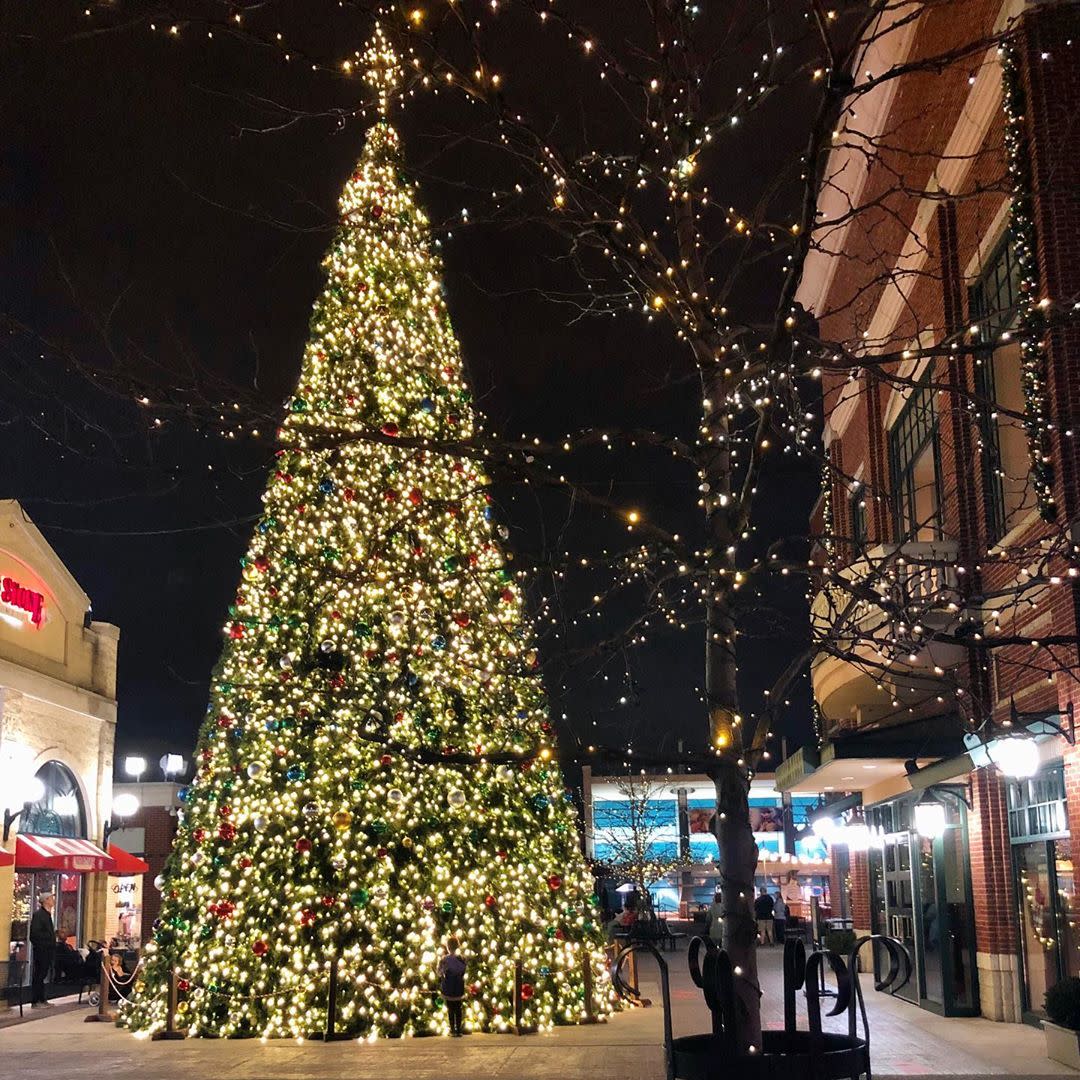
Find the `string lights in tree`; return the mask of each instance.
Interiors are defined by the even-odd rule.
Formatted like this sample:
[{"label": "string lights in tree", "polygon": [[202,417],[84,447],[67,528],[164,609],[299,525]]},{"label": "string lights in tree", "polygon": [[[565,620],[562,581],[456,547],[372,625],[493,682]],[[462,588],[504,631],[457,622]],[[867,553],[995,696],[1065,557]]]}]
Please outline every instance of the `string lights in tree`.
[{"label": "string lights in tree", "polygon": [[999,49],[1004,91],[1005,143],[1012,186],[1009,227],[1020,273],[1019,337],[1022,360],[1022,385],[1025,402],[1024,423],[1031,461],[1031,478],[1041,516],[1050,522],[1055,519],[1054,472],[1048,444],[1050,426],[1046,384],[1047,344],[1049,299],[1041,295],[1031,169],[1031,156],[1024,124],[1025,99],[1020,62],[1014,41],[1007,39]]},{"label": "string lights in tree", "polygon": [[477,423],[442,293],[440,262],[431,249],[429,224],[403,171],[399,136],[385,116],[400,74],[394,52],[378,26],[362,61],[382,112],[339,201],[340,227],[325,260],[326,284],[314,307],[299,381],[279,434],[280,447],[225,630],[225,642],[173,853],[162,881],[163,901],[139,994],[126,1016],[131,1028],[152,1032],[165,1026],[168,973],[175,972],[181,992],[179,1023],[192,1035],[298,1037],[324,1028],[330,964],[338,964],[338,1029],[369,1037],[447,1032],[436,969],[446,937],[457,936],[468,964],[465,1022],[473,1030],[507,1030],[514,1020],[515,963],[521,961],[521,1021],[542,1028],[604,1014],[612,1004],[591,880],[580,853],[575,812],[562,783],[519,580],[510,570],[483,473],[467,450]]}]

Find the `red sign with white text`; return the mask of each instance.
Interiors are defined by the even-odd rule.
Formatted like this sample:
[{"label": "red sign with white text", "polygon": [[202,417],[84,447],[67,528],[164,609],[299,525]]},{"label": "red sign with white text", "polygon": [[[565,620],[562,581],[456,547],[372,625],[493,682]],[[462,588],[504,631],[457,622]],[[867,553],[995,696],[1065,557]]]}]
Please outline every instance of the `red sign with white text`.
[{"label": "red sign with white text", "polygon": [[10,577],[4,577],[0,583],[0,601],[27,613],[30,617],[30,621],[36,626],[40,626],[43,620],[44,610],[44,596],[40,593],[25,587]]}]

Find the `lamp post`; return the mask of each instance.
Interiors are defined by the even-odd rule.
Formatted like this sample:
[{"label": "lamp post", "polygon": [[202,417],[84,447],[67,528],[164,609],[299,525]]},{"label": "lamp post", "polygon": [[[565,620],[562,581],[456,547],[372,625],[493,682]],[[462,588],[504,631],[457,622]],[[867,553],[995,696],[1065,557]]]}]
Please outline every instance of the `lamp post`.
[{"label": "lamp post", "polygon": [[184,759],[181,755],[173,753],[169,753],[162,756],[159,761],[159,765],[166,781],[183,773],[186,767],[186,763]]},{"label": "lamp post", "polygon": [[130,817],[140,809],[140,801],[134,794],[125,792],[114,797],[112,804],[112,815],[111,820],[105,823],[103,831],[103,847],[107,848],[110,835],[119,828],[123,827],[123,819]]},{"label": "lamp post", "polygon": [[124,769],[127,776],[133,778],[136,783],[141,782],[141,777],[146,770],[148,764],[144,756],[127,756],[124,761]]},{"label": "lamp post", "polygon": [[45,792],[44,785],[37,775],[18,780],[12,786],[17,793],[4,808],[3,821],[3,842],[8,841],[12,824],[20,817],[28,812],[33,805],[43,798]]}]

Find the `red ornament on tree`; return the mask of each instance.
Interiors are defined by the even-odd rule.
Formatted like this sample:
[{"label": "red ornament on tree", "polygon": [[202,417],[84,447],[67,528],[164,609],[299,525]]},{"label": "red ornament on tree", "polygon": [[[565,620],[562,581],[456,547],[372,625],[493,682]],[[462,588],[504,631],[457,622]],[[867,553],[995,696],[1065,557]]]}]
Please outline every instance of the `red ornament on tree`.
[{"label": "red ornament on tree", "polygon": [[497,904],[497,898],[493,895],[490,894],[485,897],[484,903],[489,909],[494,908]]},{"label": "red ornament on tree", "polygon": [[521,987],[520,996],[523,1001],[529,1001],[534,995],[534,989],[531,983],[523,983]]},{"label": "red ornament on tree", "polygon": [[335,896],[327,894],[322,896],[322,903],[324,907],[332,907],[336,904],[337,900]]},{"label": "red ornament on tree", "polygon": [[423,493],[418,489],[414,488],[410,492],[408,497],[411,504],[418,507],[423,501]]},{"label": "red ornament on tree", "polygon": [[177,979],[177,989],[182,992],[189,990],[191,985],[190,981],[184,978]]},{"label": "red ornament on tree", "polygon": [[295,850],[300,853],[306,853],[312,851],[312,844],[311,840],[305,837],[300,837],[295,843]]},{"label": "red ornament on tree", "polygon": [[237,831],[235,826],[227,822],[221,825],[218,831],[219,837],[226,842],[230,842],[235,839]]},{"label": "red ornament on tree", "polygon": [[454,614],[453,618],[456,624],[460,627],[464,628],[469,626],[471,622],[471,616],[466,612],[462,611]]},{"label": "red ornament on tree", "polygon": [[206,834],[205,830],[201,828],[198,828],[192,831],[192,836],[196,843],[201,843],[204,841]]},{"label": "red ornament on tree", "polygon": [[312,909],[304,909],[300,912],[299,921],[301,925],[309,925],[314,922],[316,915]]},{"label": "red ornament on tree", "polygon": [[388,422],[383,424],[380,430],[386,437],[397,437],[399,434],[399,428],[397,424],[392,422]]},{"label": "red ornament on tree", "polygon": [[563,881],[561,877],[557,874],[553,874],[547,878],[548,887],[553,891],[555,891],[562,887]]},{"label": "red ornament on tree", "polygon": [[260,939],[252,944],[252,950],[255,955],[261,957],[267,954],[269,947],[268,942]]},{"label": "red ornament on tree", "polygon": [[230,627],[228,632],[231,639],[236,640],[242,639],[244,636],[244,627],[242,623],[233,623]]}]

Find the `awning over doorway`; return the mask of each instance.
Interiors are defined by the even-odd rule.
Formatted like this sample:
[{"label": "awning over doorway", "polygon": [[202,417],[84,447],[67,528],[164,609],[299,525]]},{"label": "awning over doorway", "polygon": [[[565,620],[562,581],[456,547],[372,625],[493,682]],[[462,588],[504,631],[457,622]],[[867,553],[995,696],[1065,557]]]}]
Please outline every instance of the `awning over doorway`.
[{"label": "awning over doorway", "polygon": [[114,861],[115,865],[109,872],[114,875],[129,876],[143,875],[149,871],[148,863],[114,844],[108,844],[108,856]]},{"label": "awning over doorway", "polygon": [[15,858],[16,868],[21,871],[53,870],[75,872],[112,871],[116,864],[108,854],[89,840],[79,838],[19,835],[16,844]]},{"label": "awning over doorway", "polygon": [[13,865],[15,859],[14,854],[0,849],[0,867]]}]

